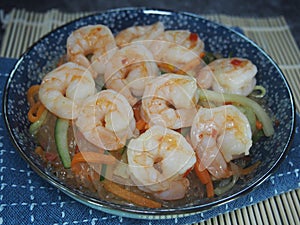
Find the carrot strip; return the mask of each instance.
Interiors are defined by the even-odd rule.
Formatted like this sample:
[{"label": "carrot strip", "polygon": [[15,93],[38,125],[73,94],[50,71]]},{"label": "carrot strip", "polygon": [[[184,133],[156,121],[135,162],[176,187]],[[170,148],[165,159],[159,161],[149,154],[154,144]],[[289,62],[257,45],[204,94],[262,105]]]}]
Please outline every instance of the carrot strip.
[{"label": "carrot strip", "polygon": [[138,101],[133,107],[134,115],[134,117],[136,121],[136,128],[140,131],[145,131],[146,129],[147,124],[143,119],[141,116],[140,112],[142,103],[142,101]]},{"label": "carrot strip", "polygon": [[201,166],[201,163],[197,156],[197,158],[196,163],[194,169],[196,173],[197,177],[198,177],[202,184],[206,184],[211,180],[208,170],[206,169],[203,170],[203,168],[205,167]]},{"label": "carrot strip", "polygon": [[136,120],[137,121],[141,119],[142,119],[140,113],[140,112],[142,101],[138,101],[133,107],[134,116]]},{"label": "carrot strip", "polygon": [[159,208],[162,206],[161,203],[157,202],[127,190],[118,185],[117,184],[106,179],[103,182],[104,188],[108,191],[117,196],[123,199],[138,205],[145,207],[152,208]]},{"label": "carrot strip", "polygon": [[30,106],[32,106],[36,103],[35,98],[35,97],[38,93],[39,91],[40,85],[34,85],[30,87],[27,92],[27,99],[29,103]]},{"label": "carrot strip", "polygon": [[206,187],[207,197],[210,198],[214,197],[214,189],[212,181],[210,180],[206,185]]},{"label": "carrot strip", "polygon": [[72,165],[71,163],[71,169],[74,174],[79,174],[81,172],[82,168],[81,169],[80,164],[76,164]]},{"label": "carrot strip", "polygon": [[209,173],[207,169],[201,170],[200,171],[201,165],[201,163],[199,159],[197,157],[197,160],[194,169],[197,176],[202,184],[206,185],[206,189],[207,197],[210,198],[214,196],[214,189],[210,174]]},{"label": "carrot strip", "polygon": [[140,131],[145,129],[146,124],[148,124],[143,120],[141,119],[137,121],[136,124],[136,128]]},{"label": "carrot strip", "polygon": [[208,169],[206,169],[202,171],[201,171],[197,169],[195,169],[196,174],[199,179],[200,180],[202,184],[206,184],[209,183],[210,179],[211,179],[209,174],[207,170]]},{"label": "carrot strip", "polygon": [[38,103],[33,104],[30,109],[28,113],[28,117],[29,121],[33,123],[34,122],[38,121],[40,118],[43,112],[45,111],[45,106],[40,102],[36,102]]},{"label": "carrot strip", "polygon": [[110,164],[114,164],[116,162],[116,158],[111,155],[107,155],[102,153],[94,152],[79,152],[75,154],[72,159],[71,166],[73,168],[75,168],[75,165],[78,163],[86,162],[93,163]]},{"label": "carrot strip", "polygon": [[243,168],[239,169],[239,174],[241,175],[245,175],[249,174],[255,170],[260,164],[262,162],[258,161],[257,162],[250,166],[246,168]]}]

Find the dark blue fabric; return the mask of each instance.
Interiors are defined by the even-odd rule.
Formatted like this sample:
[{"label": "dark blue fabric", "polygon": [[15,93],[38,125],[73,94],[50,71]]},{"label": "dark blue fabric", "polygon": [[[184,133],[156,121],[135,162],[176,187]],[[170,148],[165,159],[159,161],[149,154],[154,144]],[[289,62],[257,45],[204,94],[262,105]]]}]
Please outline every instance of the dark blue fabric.
[{"label": "dark blue fabric", "polygon": [[[300,184],[299,172],[300,162],[299,115],[297,115],[297,126],[294,141],[290,150],[286,158],[275,173],[253,191],[246,195],[234,201],[193,216],[181,218],[165,220],[140,220],[130,219],[108,214],[95,210],[75,201],[50,185],[29,168],[27,164],[15,150],[10,140],[6,129],[4,125],[3,116],[1,111],[0,125],[0,224],[94,224],[172,224],[176,223],[181,224],[188,224],[202,221],[220,214],[258,202],[270,197],[276,195],[298,188]],[[4,87],[10,71],[15,63],[15,59],[10,59],[0,58],[0,83],[1,105]]]}]

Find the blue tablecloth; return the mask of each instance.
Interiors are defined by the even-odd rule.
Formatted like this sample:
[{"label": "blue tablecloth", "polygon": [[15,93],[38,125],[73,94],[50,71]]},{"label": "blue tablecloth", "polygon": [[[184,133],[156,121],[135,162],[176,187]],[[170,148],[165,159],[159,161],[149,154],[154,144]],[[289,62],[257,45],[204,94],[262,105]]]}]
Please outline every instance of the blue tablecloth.
[{"label": "blue tablecloth", "polygon": [[[275,173],[271,176],[255,190],[239,199],[193,216],[175,219],[151,221],[145,220],[138,220],[126,218],[108,214],[95,210],[75,201],[63,193],[52,186],[37,175],[20,156],[13,146],[10,140],[1,114],[0,123],[0,220],[0,224],[86,224],[176,224],[188,224],[202,221],[217,215],[223,213],[248,205],[256,203],[272,196],[280,194],[300,187],[299,166],[300,168],[300,141],[299,137],[300,121],[299,115],[297,115],[297,124],[295,137],[291,148],[286,158]],[[0,82],[1,104],[4,87],[10,71],[16,61],[15,59],[0,58]]]}]

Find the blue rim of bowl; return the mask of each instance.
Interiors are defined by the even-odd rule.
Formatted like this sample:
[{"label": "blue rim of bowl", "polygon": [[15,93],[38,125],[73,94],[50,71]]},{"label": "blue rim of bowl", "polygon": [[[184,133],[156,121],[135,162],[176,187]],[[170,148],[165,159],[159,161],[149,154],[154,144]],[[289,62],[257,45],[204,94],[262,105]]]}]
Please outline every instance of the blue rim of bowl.
[{"label": "blue rim of bowl", "polygon": [[[270,175],[274,173],[286,156],[291,145],[294,135],[296,119],[296,114],[293,94],[287,81],[281,70],[270,56],[260,47],[246,36],[235,30],[213,21],[207,19],[199,15],[192,13],[165,9],[141,7],[124,7],[96,12],[69,22],[52,30],[43,36],[29,47],[22,55],[15,64],[6,82],[3,97],[3,103],[2,107],[3,115],[6,127],[9,133],[10,138],[13,144],[23,158],[39,176],[75,200],[92,208],[108,213],[131,218],[142,219],[168,219],[186,216],[194,215],[232,201],[252,191],[265,181]],[[61,183],[53,177],[46,173],[28,157],[19,145],[17,140],[13,133],[9,123],[7,108],[8,102],[8,92],[10,88],[10,84],[14,77],[19,65],[32,48],[51,33],[77,21],[83,20],[87,18],[96,16],[100,14],[124,11],[131,11],[141,10],[145,13],[150,14],[160,14],[164,15],[169,14],[179,14],[201,19],[234,33],[249,43],[264,55],[269,60],[279,73],[285,84],[289,95],[292,113],[292,122],[288,140],[279,158],[267,172],[259,179],[249,186],[242,190],[224,198],[201,205],[185,206],[181,208],[169,208],[151,209],[134,206],[122,205],[94,198],[84,194],[76,190],[72,190]]]}]

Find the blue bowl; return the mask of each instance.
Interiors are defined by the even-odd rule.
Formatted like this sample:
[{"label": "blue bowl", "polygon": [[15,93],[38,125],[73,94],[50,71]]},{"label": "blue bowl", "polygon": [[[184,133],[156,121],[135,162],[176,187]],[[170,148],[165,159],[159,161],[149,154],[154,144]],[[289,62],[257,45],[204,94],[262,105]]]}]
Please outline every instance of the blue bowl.
[{"label": "blue bowl", "polygon": [[[43,37],[30,48],[17,62],[9,77],[4,94],[4,113],[5,121],[14,145],[21,155],[41,177],[74,199],[91,207],[110,213],[128,217],[154,219],[184,216],[201,212],[210,208],[234,199],[252,190],[264,181],[278,166],[285,157],[294,132],[295,112],[292,94],[285,77],[273,60],[260,48],[253,42],[238,32],[193,14],[154,9],[140,8],[125,8],[105,11],[76,20],[56,29]],[[254,162],[259,160],[261,163],[257,171],[245,180],[241,180],[228,192],[220,196],[209,199],[200,199],[196,201],[170,207],[150,210],[142,207],[123,205],[98,199],[82,192],[63,183],[47,170],[39,158],[34,152],[35,142],[28,131],[29,123],[27,119],[28,107],[26,97],[26,92],[31,85],[40,83],[43,76],[54,68],[59,59],[66,53],[66,40],[70,33],[81,26],[95,24],[103,24],[108,26],[114,34],[125,28],[135,25],[142,25],[151,24],[161,20],[167,29],[187,29],[198,34],[205,43],[205,50],[211,52],[218,52],[227,57],[233,51],[235,56],[247,58],[258,67],[257,84],[262,85],[267,89],[264,106],[270,113],[273,119],[280,122],[275,128],[275,134],[269,138],[261,138],[251,149],[251,155]]]}]

